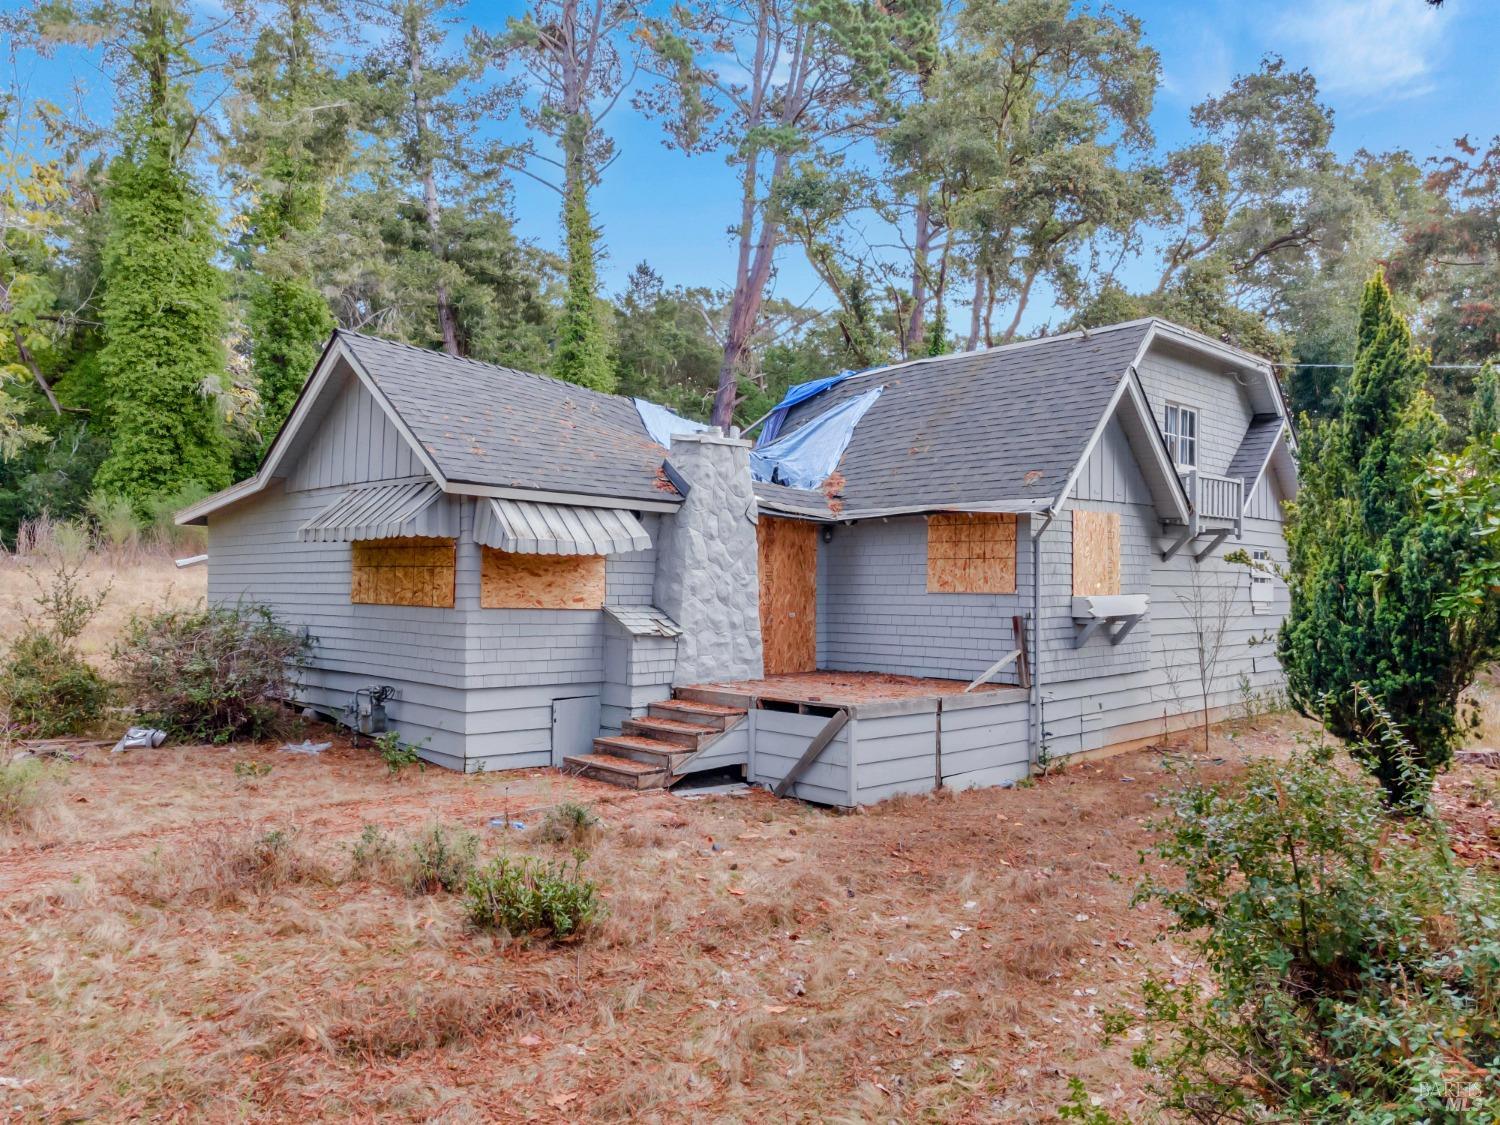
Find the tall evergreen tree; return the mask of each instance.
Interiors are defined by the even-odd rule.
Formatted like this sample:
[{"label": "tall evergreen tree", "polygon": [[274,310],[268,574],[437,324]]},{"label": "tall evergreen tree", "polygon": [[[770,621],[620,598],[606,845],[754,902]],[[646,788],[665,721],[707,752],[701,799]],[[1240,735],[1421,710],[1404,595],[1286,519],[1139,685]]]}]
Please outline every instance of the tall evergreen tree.
[{"label": "tall evergreen tree", "polygon": [[1460,586],[1475,543],[1469,529],[1435,515],[1421,489],[1428,464],[1440,448],[1444,427],[1425,391],[1428,357],[1414,346],[1408,326],[1396,311],[1384,279],[1378,275],[1366,285],[1360,312],[1356,361],[1333,417],[1308,427],[1300,450],[1301,486],[1288,526],[1291,608],[1277,645],[1293,702],[1303,713],[1326,718],[1333,733],[1350,741],[1398,807],[1419,804],[1426,795],[1388,742],[1370,737],[1372,715],[1353,687],[1362,684],[1384,706],[1421,756],[1414,765],[1429,771],[1446,764],[1460,732],[1458,698],[1493,650],[1496,630],[1492,611],[1456,621],[1438,611]]},{"label": "tall evergreen tree", "polygon": [[242,242],[246,255],[247,314],[253,377],[260,398],[262,447],[270,442],[290,410],[335,323],[327,301],[309,273],[309,245],[321,229],[328,186],[341,172],[350,151],[350,112],[327,54],[328,24],[336,17],[331,0],[283,0],[268,7],[251,52],[242,64],[238,96],[230,106],[231,134],[226,153],[231,175],[247,204]]},{"label": "tall evergreen tree", "polygon": [[96,478],[97,489],[124,496],[143,512],[153,499],[195,488],[217,489],[229,483],[228,446],[214,398],[225,367],[225,284],[215,260],[220,248],[220,233],[212,204],[189,168],[189,151],[200,120],[191,103],[188,78],[198,66],[188,51],[196,37],[186,5],[175,0],[135,0],[92,14],[118,37],[111,45],[125,99],[118,119],[123,149],[110,166],[106,193],[107,223],[102,266],[104,295],[100,309],[103,339],[100,364],[113,415],[113,444]]}]

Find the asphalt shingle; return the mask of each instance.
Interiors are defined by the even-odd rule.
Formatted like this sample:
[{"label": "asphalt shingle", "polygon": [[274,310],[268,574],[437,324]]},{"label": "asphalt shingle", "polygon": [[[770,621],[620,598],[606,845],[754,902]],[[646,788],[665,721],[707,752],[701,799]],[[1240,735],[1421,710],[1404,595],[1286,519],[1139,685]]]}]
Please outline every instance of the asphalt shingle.
[{"label": "asphalt shingle", "polygon": [[341,330],[338,336],[450,481],[501,487],[659,501],[681,499],[659,472],[667,451],[650,439],[631,400],[532,374]]},{"label": "asphalt shingle", "polygon": [[1231,460],[1226,476],[1243,479],[1247,496],[1264,466],[1283,427],[1283,420],[1277,414],[1257,414],[1252,419],[1242,442]]},{"label": "asphalt shingle", "polygon": [[1056,496],[1079,459],[1113,392],[1135,358],[1152,325],[1148,320],[983,351],[937,358],[863,374],[793,408],[781,432],[787,434],[836,404],[879,384],[886,389],[858,425],[837,469],[846,478],[841,493],[848,512],[928,504],[939,506],[1019,500],[1045,500]]}]

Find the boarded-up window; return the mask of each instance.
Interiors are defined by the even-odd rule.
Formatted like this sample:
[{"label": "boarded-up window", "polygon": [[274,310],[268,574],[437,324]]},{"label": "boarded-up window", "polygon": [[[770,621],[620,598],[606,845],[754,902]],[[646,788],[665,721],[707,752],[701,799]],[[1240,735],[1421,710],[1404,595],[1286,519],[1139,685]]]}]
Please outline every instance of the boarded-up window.
[{"label": "boarded-up window", "polygon": [[606,586],[606,559],[602,556],[568,556],[507,553],[487,547],[482,550],[480,604],[482,608],[557,609],[583,610],[600,608],[604,605]]},{"label": "boarded-up window", "polygon": [[351,603],[358,604],[438,607],[452,608],[455,603],[455,541],[451,539],[409,537],[358,541],[352,543]]},{"label": "boarded-up window", "polygon": [[1013,513],[938,513],[928,518],[927,591],[937,593],[977,593],[1008,594],[1016,592],[1016,565],[1017,519]]},{"label": "boarded-up window", "polygon": [[1075,509],[1073,513],[1073,594],[1078,596],[1091,595],[1118,595],[1121,591],[1121,524],[1119,514]]}]

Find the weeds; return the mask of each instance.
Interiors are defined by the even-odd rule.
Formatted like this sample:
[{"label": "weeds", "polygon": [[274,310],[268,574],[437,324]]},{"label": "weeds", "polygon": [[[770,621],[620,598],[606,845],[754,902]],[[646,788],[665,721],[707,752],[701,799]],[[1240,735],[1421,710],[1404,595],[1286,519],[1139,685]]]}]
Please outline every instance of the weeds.
[{"label": "weeds", "polygon": [[365,824],[362,829],[361,834],[350,847],[350,864],[349,877],[353,879],[371,879],[390,876],[398,864],[399,849],[395,841],[377,824]]},{"label": "weeds", "polygon": [[416,766],[419,771],[425,771],[425,762],[419,755],[420,744],[412,744],[403,741],[398,731],[388,730],[376,737],[374,743],[376,752],[385,764],[391,778],[399,777],[408,767]]},{"label": "weeds", "polygon": [[52,790],[63,774],[61,766],[32,757],[0,764],[0,828],[17,829],[28,827],[37,813],[49,803]]},{"label": "weeds", "polygon": [[234,776],[238,779],[247,783],[262,779],[270,775],[273,771],[273,765],[250,759],[236,761],[233,767]]},{"label": "weeds", "polygon": [[543,822],[537,827],[536,834],[538,839],[546,842],[581,847],[592,842],[598,833],[600,824],[598,817],[586,806],[573,802],[564,802],[549,811]]},{"label": "weeds", "polygon": [[435,823],[413,843],[411,849],[411,867],[404,880],[407,891],[413,894],[433,894],[440,891],[457,892],[467,887],[476,865],[479,840],[475,834],[465,831],[448,832]]},{"label": "weeds", "polygon": [[500,929],[514,940],[537,938],[567,939],[582,933],[598,919],[603,909],[595,884],[580,875],[585,856],[576,852],[571,863],[548,862],[532,857],[499,857],[469,877],[467,888],[467,917],[476,927]]},{"label": "weeds", "polygon": [[121,877],[124,890],[138,899],[159,906],[201,903],[216,906],[231,904],[245,893],[262,894],[282,886],[332,880],[327,866],[304,848],[296,832],[278,829],[259,833],[218,832],[195,842],[193,846],[165,852],[158,851]]},{"label": "weeds", "polygon": [[90,666],[78,649],[77,639],[98,612],[109,593],[108,588],[96,594],[83,593],[80,562],[56,561],[46,583],[32,574],[38,590],[34,603],[36,608],[9,649],[0,679],[0,714],[5,732],[26,737],[48,738],[89,731],[100,724],[112,693],[110,685]]}]

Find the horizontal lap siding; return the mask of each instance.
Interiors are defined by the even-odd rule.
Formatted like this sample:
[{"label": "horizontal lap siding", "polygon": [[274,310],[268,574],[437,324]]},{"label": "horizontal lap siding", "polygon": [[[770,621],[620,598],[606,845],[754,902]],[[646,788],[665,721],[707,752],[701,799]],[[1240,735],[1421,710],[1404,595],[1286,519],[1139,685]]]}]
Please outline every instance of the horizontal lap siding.
[{"label": "horizontal lap siding", "polygon": [[1026,776],[1029,768],[1028,725],[1028,707],[1024,697],[982,706],[944,707],[941,717],[941,760],[944,786],[957,789],[1012,783]]},{"label": "horizontal lap siding", "polygon": [[[756,709],[751,711],[748,720],[753,726],[749,737],[754,741],[751,755],[752,781],[770,786],[779,782],[799,759],[811,741],[828,721],[826,717]],[[849,804],[849,728],[847,724],[794,785],[792,794],[801,799],[823,804],[845,806]]]},{"label": "horizontal lap siding", "polygon": [[691,770],[697,772],[747,765],[749,758],[749,723],[742,722],[739,726],[732,728],[714,742],[698,757],[693,760]]},{"label": "horizontal lap siding", "polygon": [[[905,517],[882,521],[864,521],[834,530],[832,541],[821,546],[819,562],[818,621],[819,666],[830,670],[887,672],[907,675],[967,679],[975,678],[1014,645],[1011,616],[1025,612],[1020,595],[968,594],[929,594],[926,589],[927,557],[927,525],[922,517]],[[1017,551],[1018,591],[1029,588],[1030,564],[1022,518]],[[997,676],[997,682],[1014,682],[1014,668]]]},{"label": "horizontal lap siding", "polygon": [[904,793],[931,792],[936,786],[937,744],[937,713],[935,706],[932,711],[871,717],[859,717],[854,720],[856,803],[870,804]]}]

